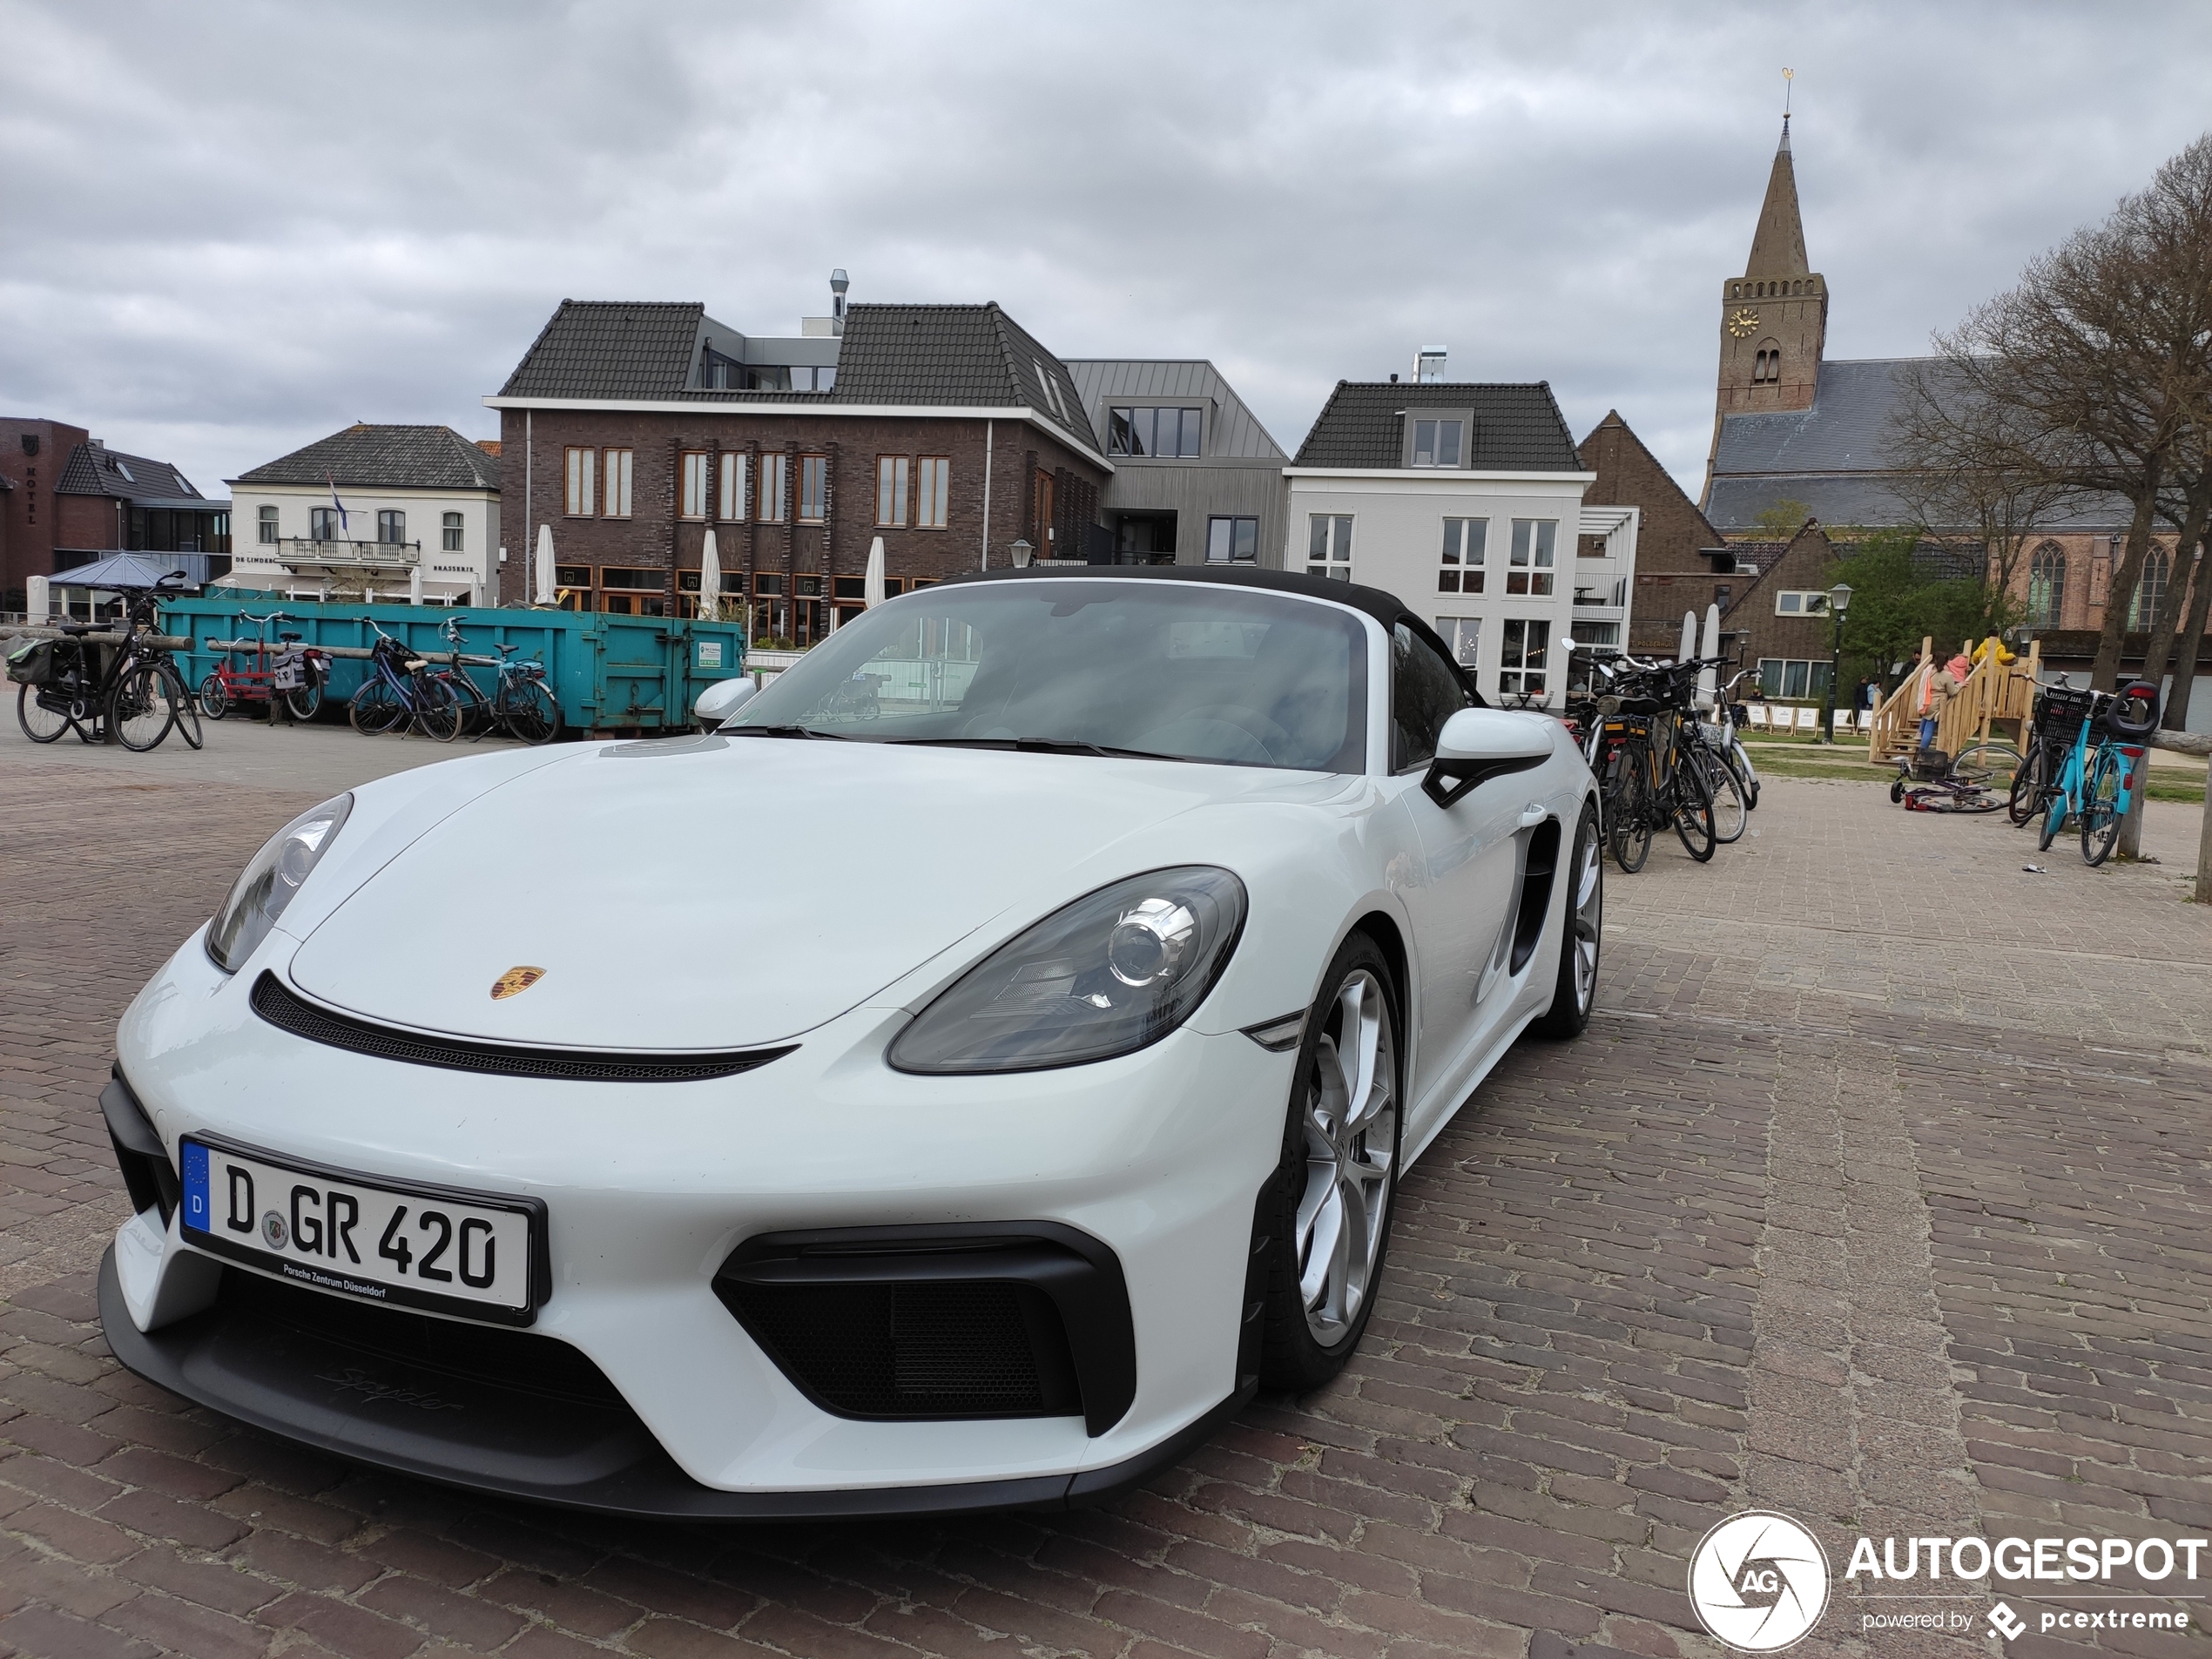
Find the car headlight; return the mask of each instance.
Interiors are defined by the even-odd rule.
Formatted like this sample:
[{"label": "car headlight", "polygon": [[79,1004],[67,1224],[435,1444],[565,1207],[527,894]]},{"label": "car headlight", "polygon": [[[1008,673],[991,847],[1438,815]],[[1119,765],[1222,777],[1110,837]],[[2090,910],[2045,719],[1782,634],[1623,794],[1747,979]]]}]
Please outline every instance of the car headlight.
[{"label": "car headlight", "polygon": [[887,1058],[893,1069],[909,1073],[992,1073],[1062,1067],[1129,1053],[1164,1037],[1195,1011],[1224,969],[1241,930],[1247,906],[1244,886],[1231,872],[1210,867],[1180,867],[1131,877],[1092,893],[1043,919],[993,952],[925,1008],[891,1045]]},{"label": "car headlight", "polygon": [[350,792],[332,799],[297,817],[261,847],[239,876],[207,929],[206,948],[213,961],[226,973],[234,972],[252,954],[283,913],[345,821],[353,801]]}]

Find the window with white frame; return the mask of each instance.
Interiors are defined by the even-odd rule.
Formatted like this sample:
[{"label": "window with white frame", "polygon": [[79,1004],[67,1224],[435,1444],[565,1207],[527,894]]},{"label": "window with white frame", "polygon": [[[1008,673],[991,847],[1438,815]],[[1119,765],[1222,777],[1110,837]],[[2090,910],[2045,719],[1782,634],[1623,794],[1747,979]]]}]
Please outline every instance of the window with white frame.
[{"label": "window with white frame", "polygon": [[278,541],[279,510],[275,505],[262,505],[258,511],[258,538],[260,544],[273,544]]},{"label": "window with white frame", "polygon": [[1502,623],[1500,683],[1501,695],[1539,700],[1545,697],[1550,623],[1548,619],[1507,618]]},{"label": "window with white frame", "polygon": [[907,523],[911,462],[909,456],[879,456],[876,523],[879,527],[902,528]]},{"label": "window with white frame", "polygon": [[1758,664],[1762,697],[1783,700],[1818,698],[1827,692],[1832,663],[1824,659],[1811,660],[1760,658]]},{"label": "window with white frame", "polygon": [[1309,515],[1309,546],[1307,574],[1347,580],[1350,577],[1353,517],[1349,515]]},{"label": "window with white frame", "polygon": [[788,457],[783,454],[763,455],[759,470],[758,516],[763,523],[782,523],[786,517]]},{"label": "window with white frame", "polygon": [[1506,591],[1510,595],[1545,596],[1554,592],[1557,521],[1518,519],[1514,521]]},{"label": "window with white frame", "polygon": [[1776,595],[1776,615],[1784,617],[1825,617],[1829,610],[1829,597],[1825,590],[1780,590]]},{"label": "window with white frame", "polygon": [[590,448],[569,448],[566,452],[565,513],[570,516],[590,516],[596,512],[597,451]]},{"label": "window with white frame", "polygon": [[717,518],[724,522],[742,523],[746,516],[747,494],[745,482],[747,456],[742,452],[725,452],[720,455]]},{"label": "window with white frame", "polygon": [[633,450],[609,448],[604,454],[603,496],[604,516],[627,518],[631,516]]},{"label": "window with white frame", "polygon": [[709,455],[705,452],[683,452],[680,458],[679,497],[679,516],[688,520],[700,520],[705,518],[707,509]]},{"label": "window with white frame", "polygon": [[1410,465],[1416,468],[1460,468],[1462,460],[1465,424],[1462,419],[1437,417],[1413,419],[1413,439]]},{"label": "window with white frame", "polygon": [[921,457],[918,462],[918,489],[916,528],[929,529],[946,529],[948,526],[950,459],[943,457]]},{"label": "window with white frame", "polygon": [[1471,671],[1476,667],[1480,620],[1475,617],[1440,617],[1434,618],[1434,625],[1456,662]]},{"label": "window with white frame", "polygon": [[1448,518],[1444,519],[1440,564],[1437,585],[1439,592],[1480,594],[1484,590],[1487,520],[1480,518]]},{"label": "window with white frame", "polygon": [[442,548],[443,551],[458,553],[464,550],[463,516],[458,511],[448,511],[442,514]]}]

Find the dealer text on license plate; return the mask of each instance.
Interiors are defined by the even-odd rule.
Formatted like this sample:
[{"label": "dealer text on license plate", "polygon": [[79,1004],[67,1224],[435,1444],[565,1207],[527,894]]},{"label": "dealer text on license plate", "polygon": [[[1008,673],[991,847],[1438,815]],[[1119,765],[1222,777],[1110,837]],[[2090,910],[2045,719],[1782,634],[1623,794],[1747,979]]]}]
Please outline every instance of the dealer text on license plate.
[{"label": "dealer text on license plate", "polygon": [[187,1241],[309,1286],[395,1305],[502,1311],[510,1318],[531,1308],[534,1206],[422,1190],[398,1190],[348,1176],[300,1170],[187,1137],[181,1143],[183,1232]]}]

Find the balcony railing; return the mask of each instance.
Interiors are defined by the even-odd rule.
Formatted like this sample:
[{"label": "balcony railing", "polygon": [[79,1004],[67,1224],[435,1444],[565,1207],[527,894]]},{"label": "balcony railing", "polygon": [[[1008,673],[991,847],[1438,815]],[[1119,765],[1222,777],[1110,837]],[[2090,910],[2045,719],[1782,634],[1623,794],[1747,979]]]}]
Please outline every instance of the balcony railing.
[{"label": "balcony railing", "polygon": [[287,565],[311,565],[378,570],[408,570],[421,563],[421,542],[395,542],[285,537],[272,543],[250,543],[246,559],[270,560]]}]

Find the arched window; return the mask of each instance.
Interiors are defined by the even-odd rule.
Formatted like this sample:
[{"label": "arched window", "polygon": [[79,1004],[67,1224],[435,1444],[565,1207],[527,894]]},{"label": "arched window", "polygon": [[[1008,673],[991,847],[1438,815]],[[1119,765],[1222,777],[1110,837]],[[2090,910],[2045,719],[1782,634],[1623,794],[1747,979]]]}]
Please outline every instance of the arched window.
[{"label": "arched window", "polygon": [[1778,342],[1770,340],[1762,343],[1755,354],[1754,384],[1777,384],[1780,379],[1780,354]]},{"label": "arched window", "polygon": [[2158,610],[2164,599],[2170,575],[2170,558],[2166,550],[2154,544],[2148,556],[2130,607],[2128,625],[2129,631],[2146,631],[2153,627]]},{"label": "arched window", "polygon": [[2064,550],[2055,542],[2047,541],[2035,550],[2031,559],[2028,590],[2028,606],[2030,624],[2039,628],[2058,628],[2063,613],[2067,560]]}]

